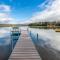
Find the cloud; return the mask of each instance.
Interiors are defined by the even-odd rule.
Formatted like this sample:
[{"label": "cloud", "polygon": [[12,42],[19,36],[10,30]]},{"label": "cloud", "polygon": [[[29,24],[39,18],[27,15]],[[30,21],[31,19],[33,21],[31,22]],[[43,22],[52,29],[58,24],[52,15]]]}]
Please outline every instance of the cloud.
[{"label": "cloud", "polygon": [[43,11],[37,12],[31,17],[28,23],[31,22],[39,22],[44,21],[42,22],[49,21],[49,22],[56,21],[60,21],[60,0],[46,0],[46,1],[37,7],[42,8],[44,8]]},{"label": "cloud", "polygon": [[10,12],[11,11],[11,7],[9,5],[1,4],[0,7],[0,11],[6,12]]},{"label": "cloud", "polygon": [[0,24],[3,23],[8,23],[12,21],[15,21],[15,19],[9,16],[11,15],[7,13],[0,13]]},{"label": "cloud", "polygon": [[11,22],[11,24],[14,20],[15,22],[15,19],[11,17],[11,13],[10,15],[11,11],[12,11],[10,6],[9,5],[1,4],[0,5],[0,24],[5,23],[3,24],[7,24]]},{"label": "cloud", "polygon": [[44,10],[45,9],[52,5],[53,1],[54,0],[45,0],[42,4],[38,5],[38,7]]}]

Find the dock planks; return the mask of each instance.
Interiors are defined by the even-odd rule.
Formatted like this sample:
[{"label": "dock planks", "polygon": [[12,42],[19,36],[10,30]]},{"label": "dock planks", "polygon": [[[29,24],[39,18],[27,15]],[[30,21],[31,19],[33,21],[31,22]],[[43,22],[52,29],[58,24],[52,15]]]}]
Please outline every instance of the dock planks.
[{"label": "dock planks", "polygon": [[35,46],[32,41],[29,35],[27,30],[22,30],[21,33],[21,35],[15,47],[8,60],[41,60],[41,59],[35,47]]}]

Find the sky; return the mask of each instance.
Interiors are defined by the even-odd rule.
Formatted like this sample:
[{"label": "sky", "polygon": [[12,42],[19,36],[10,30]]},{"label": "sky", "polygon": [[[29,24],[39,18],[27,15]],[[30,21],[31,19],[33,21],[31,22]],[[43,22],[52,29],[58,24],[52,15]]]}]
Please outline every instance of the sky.
[{"label": "sky", "polygon": [[29,23],[34,22],[47,21],[52,21],[59,20],[60,19],[59,15],[60,17],[60,0],[0,0],[0,24],[7,23],[5,24],[12,23],[10,24],[15,23],[13,24],[18,23]]}]

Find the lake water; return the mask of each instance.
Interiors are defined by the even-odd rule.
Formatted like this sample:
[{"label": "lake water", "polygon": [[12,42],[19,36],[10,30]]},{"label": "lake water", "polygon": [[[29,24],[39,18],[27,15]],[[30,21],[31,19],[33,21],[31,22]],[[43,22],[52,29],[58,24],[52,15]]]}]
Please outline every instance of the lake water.
[{"label": "lake water", "polygon": [[[0,30],[0,60],[8,60],[8,58],[10,55],[13,49],[11,48],[13,47],[14,48],[15,45],[19,37],[20,36],[16,36],[11,33],[11,29],[13,28],[9,27],[1,27]],[[13,40],[13,44],[12,42]],[[12,46],[12,45],[13,45],[13,46]]]},{"label": "lake water", "polygon": [[[60,32],[55,32],[53,29],[35,29],[35,28],[29,28],[29,32],[33,42],[33,41],[40,55],[42,57],[42,60],[60,60]],[[39,35],[37,36],[37,34]],[[38,37],[38,38],[37,38]]]},{"label": "lake water", "polygon": [[[55,32],[54,30],[51,29],[35,29],[35,28],[29,28],[29,33],[32,39],[32,40],[36,47],[37,51],[39,52],[40,56],[41,56],[42,60],[60,60],[60,32]],[[19,35],[17,35],[18,33],[15,33],[13,34],[11,33],[11,30],[12,28],[11,27],[3,27],[3,28],[0,28],[0,60],[8,60],[9,55],[9,57],[19,37]],[[21,31],[22,29],[26,30],[28,27],[21,27]],[[38,38],[37,38],[37,34],[38,34]],[[13,43],[12,43],[13,40]],[[13,45],[12,45],[13,44]]]}]

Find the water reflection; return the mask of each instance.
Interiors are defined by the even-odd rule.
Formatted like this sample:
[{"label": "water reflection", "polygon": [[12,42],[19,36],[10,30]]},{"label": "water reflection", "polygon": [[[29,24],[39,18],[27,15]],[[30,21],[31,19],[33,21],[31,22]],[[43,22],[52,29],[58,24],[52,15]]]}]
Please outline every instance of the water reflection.
[{"label": "water reflection", "polygon": [[[35,45],[39,53],[42,58],[42,60],[60,60],[60,52],[59,54],[60,50],[60,32],[55,32],[54,30],[50,29],[39,29],[29,28],[29,31],[31,31],[30,34],[31,37],[33,42],[34,42]],[[37,33],[38,35],[38,40],[37,37]]]},{"label": "water reflection", "polygon": [[7,60],[7,58],[9,54],[8,51],[9,53],[11,49],[10,48],[10,40],[11,42],[10,37],[10,30],[11,28],[6,27],[4,28],[0,28],[0,60]]},{"label": "water reflection", "polygon": [[19,31],[13,33],[12,31],[11,33],[11,29],[13,28],[9,27],[4,27],[6,28],[0,28],[0,60],[8,60],[9,57],[13,49],[11,48],[15,48],[14,47],[18,39],[20,34]]}]

